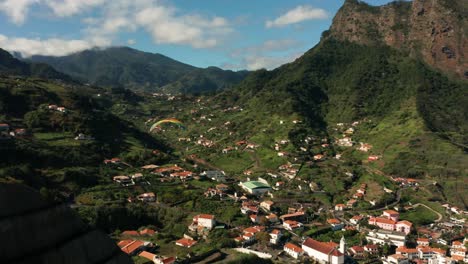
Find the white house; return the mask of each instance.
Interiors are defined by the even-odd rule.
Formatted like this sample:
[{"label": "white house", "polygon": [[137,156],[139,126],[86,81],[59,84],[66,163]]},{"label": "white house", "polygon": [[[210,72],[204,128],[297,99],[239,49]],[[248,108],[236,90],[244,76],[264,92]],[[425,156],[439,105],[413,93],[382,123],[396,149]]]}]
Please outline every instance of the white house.
[{"label": "white house", "polygon": [[216,222],[215,217],[214,215],[206,214],[200,214],[195,216],[194,215],[192,225],[195,226],[202,227],[206,228],[210,230],[215,227]]},{"label": "white house", "polygon": [[281,231],[277,229],[275,229],[271,231],[269,235],[270,235],[270,242],[271,244],[275,244],[276,245],[279,241],[281,239],[282,235]]},{"label": "white house", "polygon": [[303,255],[304,251],[302,248],[294,244],[290,243],[286,243],[283,249],[289,255],[295,259],[297,259],[301,256]]},{"label": "white house", "polygon": [[305,252],[309,256],[320,262],[323,262],[333,264],[344,264],[344,254],[337,249],[328,245],[328,244],[309,238],[308,238],[302,243],[302,248]]}]

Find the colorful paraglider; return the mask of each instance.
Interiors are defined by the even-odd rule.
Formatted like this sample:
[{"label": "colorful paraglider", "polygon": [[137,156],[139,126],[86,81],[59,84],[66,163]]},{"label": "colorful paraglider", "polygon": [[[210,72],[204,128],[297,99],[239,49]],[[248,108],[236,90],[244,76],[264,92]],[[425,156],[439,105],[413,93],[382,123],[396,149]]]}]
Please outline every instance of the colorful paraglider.
[{"label": "colorful paraglider", "polygon": [[175,124],[181,128],[185,130],[186,129],[182,122],[174,118],[170,118],[168,119],[164,119],[157,122],[152,125],[150,129],[150,132],[153,132],[161,127],[159,126],[165,123],[170,123]]}]

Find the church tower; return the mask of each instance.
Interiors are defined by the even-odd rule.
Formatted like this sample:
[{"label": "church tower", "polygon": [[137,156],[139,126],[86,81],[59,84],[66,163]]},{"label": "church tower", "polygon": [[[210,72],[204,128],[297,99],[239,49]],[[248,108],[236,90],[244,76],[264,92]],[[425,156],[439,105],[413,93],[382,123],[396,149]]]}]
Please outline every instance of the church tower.
[{"label": "church tower", "polygon": [[340,245],[339,248],[341,253],[346,254],[346,242],[344,237],[343,235],[340,241]]}]

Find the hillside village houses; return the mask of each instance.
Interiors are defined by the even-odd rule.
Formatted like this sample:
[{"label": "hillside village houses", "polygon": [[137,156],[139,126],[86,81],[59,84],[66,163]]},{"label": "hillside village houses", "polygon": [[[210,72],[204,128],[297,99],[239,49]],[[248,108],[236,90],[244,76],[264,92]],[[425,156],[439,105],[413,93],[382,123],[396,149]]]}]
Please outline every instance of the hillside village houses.
[{"label": "hillside village houses", "polygon": [[214,215],[206,214],[200,214],[193,217],[193,220],[189,228],[190,231],[200,231],[204,229],[209,230],[213,229],[215,227],[216,223],[215,217]]},{"label": "hillside village houses", "polygon": [[399,219],[399,213],[393,210],[388,210],[384,211],[381,217],[370,217],[368,221],[368,224],[373,225],[375,225],[382,229],[386,230],[402,232],[406,234],[410,233],[412,227],[412,223],[408,221],[404,220],[402,221],[398,221]]}]

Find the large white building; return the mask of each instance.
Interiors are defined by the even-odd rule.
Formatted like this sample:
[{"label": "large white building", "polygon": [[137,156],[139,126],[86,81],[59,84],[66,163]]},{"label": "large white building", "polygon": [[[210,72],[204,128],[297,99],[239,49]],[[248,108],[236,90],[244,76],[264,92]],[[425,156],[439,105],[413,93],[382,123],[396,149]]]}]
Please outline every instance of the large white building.
[{"label": "large white building", "polygon": [[265,193],[266,192],[271,191],[271,187],[267,184],[259,181],[249,181],[245,182],[241,182],[240,185],[242,188],[243,189],[247,192],[254,195],[261,195]]},{"label": "large white building", "polygon": [[308,238],[302,243],[302,248],[308,256],[315,259],[321,263],[340,264],[344,264],[344,254],[337,249],[325,243]]},{"label": "large white building", "polygon": [[372,242],[375,244],[385,244],[397,246],[397,247],[404,246],[406,241],[406,234],[402,232],[387,230],[382,229],[374,231],[370,231],[366,237],[367,241]]}]

